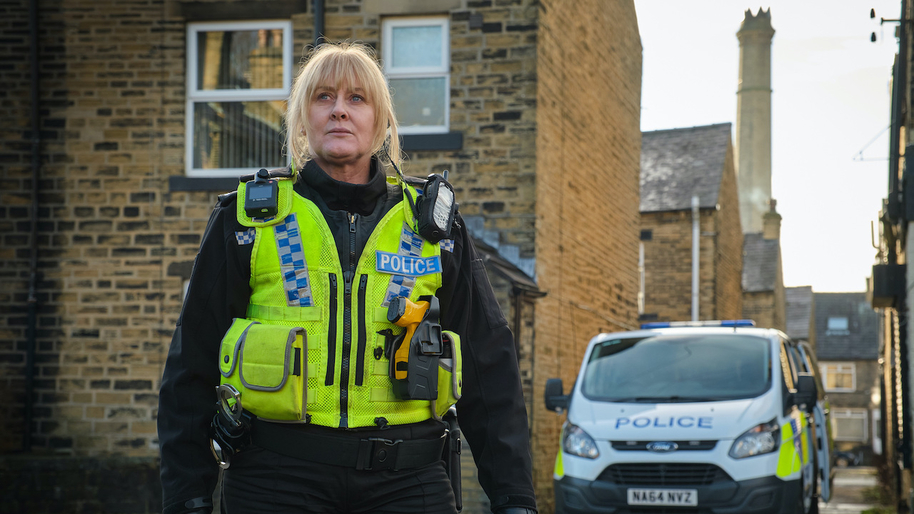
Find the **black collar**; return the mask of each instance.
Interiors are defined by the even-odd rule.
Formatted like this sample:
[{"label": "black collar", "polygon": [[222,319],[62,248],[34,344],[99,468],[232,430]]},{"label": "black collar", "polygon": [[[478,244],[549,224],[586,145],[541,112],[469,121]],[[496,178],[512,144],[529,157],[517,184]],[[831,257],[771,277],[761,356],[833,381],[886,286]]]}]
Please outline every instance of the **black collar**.
[{"label": "black collar", "polygon": [[386,175],[378,159],[372,158],[369,173],[369,181],[365,184],[354,184],[335,180],[331,177],[314,161],[310,160],[300,172],[301,181],[321,197],[331,210],[344,211],[352,213],[357,213],[364,216],[372,213],[380,197],[387,195]]}]

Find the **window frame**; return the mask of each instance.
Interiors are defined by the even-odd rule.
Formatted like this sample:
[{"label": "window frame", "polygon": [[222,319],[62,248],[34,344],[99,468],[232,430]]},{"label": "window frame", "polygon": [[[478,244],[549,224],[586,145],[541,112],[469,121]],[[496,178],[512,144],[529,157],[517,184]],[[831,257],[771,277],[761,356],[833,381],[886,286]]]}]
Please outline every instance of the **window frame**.
[{"label": "window frame", "polygon": [[[444,78],[444,125],[422,126],[398,127],[399,134],[404,135],[447,134],[450,128],[450,98],[451,94],[450,51],[450,18],[446,15],[434,15],[436,16],[385,17],[381,23],[381,54],[383,66],[383,72],[389,87],[391,79],[430,78]],[[392,32],[394,28],[399,27],[430,26],[428,25],[439,25],[442,29],[442,66],[411,67],[396,69],[390,69],[393,58]]]},{"label": "window frame", "polygon": [[[289,100],[292,80],[293,28],[291,20],[274,19],[274,20],[203,22],[188,22],[186,28],[186,59],[185,148],[185,176],[196,178],[234,178],[252,172],[252,168],[224,168],[206,169],[193,167],[194,135],[194,103],[206,102],[281,101]],[[270,30],[281,29],[283,33],[282,52],[283,69],[282,88],[272,88],[237,90],[219,90],[203,91],[197,89],[198,52],[197,34],[201,32],[228,31]],[[289,156],[285,155],[285,161],[289,164]]]},{"label": "window frame", "polygon": [[[856,364],[852,362],[830,361],[819,361],[819,369],[823,386],[826,392],[856,392]],[[851,375],[852,388],[830,387],[828,380],[829,376],[828,367],[830,366],[837,366],[835,367],[849,366],[849,371]],[[836,369],[835,373],[841,371]]]},{"label": "window frame", "polygon": [[[851,408],[844,408],[842,409],[833,409],[831,413],[832,427],[835,441],[848,441],[865,442],[869,440],[869,414],[867,409]],[[855,437],[841,436],[839,432],[838,423],[838,419],[854,419],[862,421],[862,438]]]}]

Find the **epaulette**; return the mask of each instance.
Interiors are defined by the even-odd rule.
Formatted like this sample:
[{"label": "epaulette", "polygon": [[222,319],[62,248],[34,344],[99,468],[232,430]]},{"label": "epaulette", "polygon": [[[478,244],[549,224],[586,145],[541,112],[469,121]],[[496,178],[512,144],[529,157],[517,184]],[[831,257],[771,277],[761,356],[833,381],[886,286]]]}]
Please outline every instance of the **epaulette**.
[{"label": "epaulette", "polygon": [[237,195],[237,191],[233,191],[231,192],[218,195],[217,203],[221,206],[224,206],[235,199]]},{"label": "epaulette", "polygon": [[[270,178],[287,179],[292,177],[293,173],[290,167],[284,167],[273,169],[268,171]],[[254,180],[256,174],[249,174],[247,175],[243,175],[239,177],[239,182],[248,182]]]},{"label": "epaulette", "polygon": [[428,179],[419,177],[409,176],[404,175],[402,180],[409,185],[416,188],[421,190],[425,185],[428,181]]}]

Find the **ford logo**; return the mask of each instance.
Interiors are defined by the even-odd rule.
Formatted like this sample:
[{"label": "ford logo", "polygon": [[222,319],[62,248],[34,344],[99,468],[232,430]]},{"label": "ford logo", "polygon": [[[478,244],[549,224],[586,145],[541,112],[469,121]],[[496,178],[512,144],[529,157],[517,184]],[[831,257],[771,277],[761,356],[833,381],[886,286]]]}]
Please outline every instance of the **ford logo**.
[{"label": "ford logo", "polygon": [[652,452],[661,453],[666,453],[676,451],[678,448],[678,444],[674,442],[669,442],[662,441],[658,442],[651,442],[646,445],[647,450]]}]

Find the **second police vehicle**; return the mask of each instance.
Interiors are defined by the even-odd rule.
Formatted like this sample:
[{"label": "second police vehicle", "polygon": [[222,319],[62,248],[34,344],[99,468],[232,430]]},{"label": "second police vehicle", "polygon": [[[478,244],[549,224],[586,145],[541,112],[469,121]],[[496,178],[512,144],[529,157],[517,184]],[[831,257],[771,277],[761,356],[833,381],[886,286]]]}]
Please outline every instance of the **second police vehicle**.
[{"label": "second police vehicle", "polygon": [[779,330],[756,328],[751,320],[644,324],[639,331],[600,334],[590,341],[576,382],[565,396],[561,379],[549,379],[545,392],[546,408],[567,413],[554,471],[556,513],[612,513],[671,512],[721,514],[726,513],[818,513],[818,498],[828,502],[832,477],[830,432],[826,405],[814,356],[806,344],[798,345]]}]

